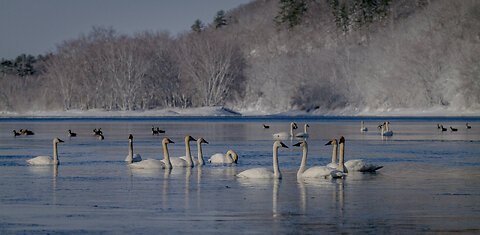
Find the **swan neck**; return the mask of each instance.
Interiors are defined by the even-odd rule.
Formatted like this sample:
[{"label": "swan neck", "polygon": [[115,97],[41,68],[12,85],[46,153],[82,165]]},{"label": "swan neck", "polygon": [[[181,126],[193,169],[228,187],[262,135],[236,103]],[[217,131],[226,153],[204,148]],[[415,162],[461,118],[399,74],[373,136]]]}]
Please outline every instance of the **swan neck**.
[{"label": "swan neck", "polygon": [[189,141],[186,139],[185,143],[186,151],[186,155],[185,155],[186,157],[187,165],[191,167],[193,166],[193,162],[191,154],[190,145]]},{"label": "swan neck", "polygon": [[131,163],[133,162],[133,142],[130,138],[129,143],[129,155],[128,155],[129,157],[128,162]]},{"label": "swan neck", "polygon": [[275,146],[273,148],[273,164],[274,178],[281,178],[281,173],[279,168],[278,159],[278,148],[279,147]]},{"label": "swan neck", "polygon": [[171,169],[172,168],[169,155],[168,148],[166,143],[162,143],[164,152],[164,160],[165,166],[167,169]]},{"label": "swan neck", "polygon": [[341,144],[340,142],[340,150],[339,159],[338,170],[344,172],[345,172],[344,162],[344,158],[345,144],[343,141]]},{"label": "swan neck", "polygon": [[201,147],[201,143],[199,143],[201,142],[197,143],[198,157],[197,155],[199,165],[204,165],[205,163],[203,157],[202,149]]},{"label": "swan neck", "polygon": [[332,159],[331,163],[332,163],[336,164],[337,162],[337,158],[338,144],[334,144],[333,147],[332,155]]},{"label": "swan neck", "polygon": [[58,153],[57,144],[55,141],[53,145],[54,162],[55,165],[59,163],[58,157]]},{"label": "swan neck", "polygon": [[292,123],[290,126],[290,136],[294,136],[294,131],[293,127],[294,127]]},{"label": "swan neck", "polygon": [[304,133],[307,134],[307,125],[305,123],[304,128]]},{"label": "swan neck", "polygon": [[304,171],[305,173],[306,167],[307,157],[308,151],[308,147],[305,143],[305,146],[303,148],[302,155],[302,159],[301,164],[297,173],[297,178],[301,176],[301,173],[302,175]]}]

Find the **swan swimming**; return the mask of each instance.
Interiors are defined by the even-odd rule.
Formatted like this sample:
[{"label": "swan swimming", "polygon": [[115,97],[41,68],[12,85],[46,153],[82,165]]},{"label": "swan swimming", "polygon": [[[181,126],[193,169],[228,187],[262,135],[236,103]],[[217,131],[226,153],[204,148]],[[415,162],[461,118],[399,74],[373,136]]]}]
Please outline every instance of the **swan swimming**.
[{"label": "swan swimming", "polygon": [[266,168],[255,168],[246,170],[237,174],[237,177],[245,178],[264,179],[274,178],[279,179],[282,177],[279,167],[278,160],[278,148],[281,147],[288,148],[285,144],[278,140],[274,142],[273,147],[273,172],[269,170]]},{"label": "swan swimming", "polygon": [[130,163],[142,161],[142,159],[140,155],[138,154],[133,154],[133,135],[131,134],[129,134],[129,153],[125,159],[128,163]]},{"label": "swan swimming", "polygon": [[304,148],[303,149],[302,154],[302,160],[299,169],[297,173],[297,178],[339,178],[345,175],[344,172],[341,171],[334,168],[331,168],[327,166],[316,166],[306,169],[307,156],[308,152],[308,146],[307,142],[304,140],[300,142],[293,145],[295,146]]},{"label": "swan swimming", "polygon": [[361,127],[360,131],[363,132],[369,131],[368,130],[368,128],[364,126],[364,122],[362,119],[361,123]]},{"label": "swan swimming", "polygon": [[137,162],[134,162],[128,165],[132,168],[135,169],[161,169],[165,168],[169,169],[172,168],[169,155],[167,144],[171,143],[175,143],[165,136],[162,140],[162,144],[164,153],[164,159],[162,160],[152,159],[148,159]]},{"label": "swan swimming", "polygon": [[[383,166],[374,164],[373,163],[369,163],[362,159],[354,159],[347,161],[344,163],[345,167],[346,168],[344,172],[374,172],[379,169],[383,168]],[[345,145],[345,140],[343,136],[341,136],[340,139],[340,159],[344,159]]]},{"label": "swan swimming", "polygon": [[281,132],[273,134],[273,137],[279,139],[285,139],[291,137],[295,136],[294,135],[294,130],[298,128],[297,124],[293,122],[291,122],[290,125],[290,134],[286,132]]},{"label": "swan swimming", "polygon": [[309,134],[307,132],[307,127],[311,127],[307,124],[304,124],[304,133],[298,133],[294,136],[301,138],[305,138],[309,137]]},{"label": "swan swimming", "polygon": [[[201,165],[205,165],[205,163],[203,157],[202,149],[201,144],[203,143],[210,144],[202,137],[201,137],[197,139],[197,159],[194,159],[192,158],[194,166]],[[186,161],[187,160],[185,156],[180,157],[180,158]]]},{"label": "swan swimming", "polygon": [[195,141],[197,140],[190,136],[186,136],[185,139],[185,143],[186,155],[182,157],[174,157],[170,158],[170,160],[172,167],[193,167],[194,165],[191,155],[190,146],[190,141]]},{"label": "swan swimming", "polygon": [[389,129],[389,123],[388,121],[382,126],[382,130],[381,135],[384,136],[393,136],[393,131]]},{"label": "swan swimming", "polygon": [[238,159],[238,155],[236,154],[234,150],[228,150],[226,154],[218,153],[215,154],[211,156],[208,160],[210,163],[215,164],[237,164]]},{"label": "swan swimming", "polygon": [[58,155],[57,144],[63,142],[65,142],[64,141],[58,138],[54,138],[53,141],[53,152],[54,156],[53,158],[50,156],[40,156],[27,160],[27,162],[31,165],[59,165]]}]

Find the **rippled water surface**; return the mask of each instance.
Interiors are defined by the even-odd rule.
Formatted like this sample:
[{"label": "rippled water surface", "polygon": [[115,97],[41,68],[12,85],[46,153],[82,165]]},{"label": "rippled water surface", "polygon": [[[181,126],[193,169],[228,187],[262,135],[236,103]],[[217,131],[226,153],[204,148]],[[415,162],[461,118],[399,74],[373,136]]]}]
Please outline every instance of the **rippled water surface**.
[{"label": "rippled water surface", "polygon": [[[0,119],[0,233],[46,233],[57,232],[80,233],[146,233],[150,234],[187,232],[214,233],[393,233],[450,233],[455,232],[480,233],[480,118],[390,118],[394,136],[383,140],[375,126],[386,120],[379,118],[364,119],[369,131],[360,133],[360,118],[278,118],[272,119],[250,118],[151,118],[69,119],[55,118],[50,119]],[[296,174],[301,158],[301,150],[293,145],[298,139],[282,141],[290,148],[280,149],[279,160],[283,178],[279,180],[248,180],[235,178],[235,174],[252,167],[272,167],[272,132],[288,131],[289,121],[297,121],[302,132],[304,123],[309,122],[309,151],[308,166],[325,165],[330,162],[331,146],[324,145],[330,138],[346,137],[346,159],[361,158],[385,166],[374,174],[349,173],[344,179],[324,179],[297,181]],[[131,170],[124,161],[128,151],[128,135],[134,134],[134,150],[145,158],[162,159],[161,137],[166,136],[176,142],[168,146],[172,157],[185,155],[184,136],[205,137],[209,144],[203,146],[204,158],[208,159],[212,154],[233,149],[239,154],[239,162],[236,166],[207,165],[190,169],[156,170]],[[51,166],[29,166],[25,160],[41,155],[52,155],[52,140],[56,136],[66,141],[58,145],[60,164],[56,170]],[[13,137],[12,130],[21,128],[35,131],[35,135]],[[441,132],[436,128],[437,123],[458,128],[457,132]],[[153,123],[166,131],[164,135],[152,136],[150,130]],[[97,140],[92,134],[93,128],[101,128],[105,134],[105,140]],[[68,128],[78,133],[78,137],[66,137]],[[197,147],[192,141],[192,155],[197,156]],[[262,128],[263,122],[271,126],[268,130]],[[473,129],[464,128],[467,120]]]}]

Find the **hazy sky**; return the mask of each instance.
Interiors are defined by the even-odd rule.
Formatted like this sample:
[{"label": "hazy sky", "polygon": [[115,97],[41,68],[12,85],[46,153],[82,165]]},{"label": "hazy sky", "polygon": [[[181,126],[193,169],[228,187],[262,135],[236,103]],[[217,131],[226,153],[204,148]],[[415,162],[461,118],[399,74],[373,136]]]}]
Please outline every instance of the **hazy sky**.
[{"label": "hazy sky", "polygon": [[195,20],[199,19],[206,23],[211,23],[215,14],[219,10],[228,10],[253,0],[0,0],[0,58],[11,59],[23,53],[35,55],[53,52],[58,44],[65,40],[76,38],[82,33],[87,33],[95,26],[111,26],[119,32],[131,34],[147,30],[157,31],[162,30],[167,30],[174,35],[189,29]]}]

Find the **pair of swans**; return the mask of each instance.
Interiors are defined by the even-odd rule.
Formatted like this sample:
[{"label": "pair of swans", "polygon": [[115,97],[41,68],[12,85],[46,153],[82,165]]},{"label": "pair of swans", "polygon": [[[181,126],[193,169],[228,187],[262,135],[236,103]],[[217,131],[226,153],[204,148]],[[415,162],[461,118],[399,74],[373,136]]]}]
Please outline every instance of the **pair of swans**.
[{"label": "pair of swans", "polygon": [[393,131],[389,129],[389,123],[388,121],[384,123],[381,128],[382,128],[381,135],[384,136],[393,136]]},{"label": "pair of swans", "polygon": [[307,131],[307,129],[309,126],[308,124],[304,124],[304,132],[295,134],[295,129],[299,128],[298,127],[296,123],[292,122],[290,124],[290,133],[285,132],[281,132],[273,134],[273,137],[276,139],[285,139],[290,137],[307,138],[309,135]]},{"label": "pair of swans", "polygon": [[[367,162],[362,159],[354,159],[344,162],[345,144],[345,139],[342,135],[339,140],[340,147],[339,156],[339,163],[337,163],[337,154],[338,144],[336,139],[333,139],[325,145],[333,145],[332,160],[326,167],[336,168],[346,173],[351,172],[374,172],[379,169],[383,168],[383,166]],[[340,164],[343,163],[345,164]]]},{"label": "pair of swans", "polygon": [[64,141],[58,138],[54,138],[53,141],[53,158],[50,156],[38,156],[34,158],[27,160],[27,162],[31,165],[59,165],[58,153],[57,144],[63,142],[65,142]]}]

